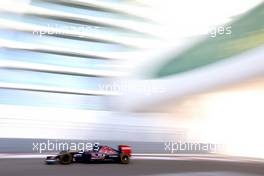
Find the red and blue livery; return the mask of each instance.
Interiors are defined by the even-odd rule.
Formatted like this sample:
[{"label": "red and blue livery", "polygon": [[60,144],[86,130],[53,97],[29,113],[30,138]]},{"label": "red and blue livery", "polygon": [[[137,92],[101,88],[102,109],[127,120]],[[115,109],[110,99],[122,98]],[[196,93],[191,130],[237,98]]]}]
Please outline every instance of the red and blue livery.
[{"label": "red and blue livery", "polygon": [[115,149],[105,145],[103,146],[99,145],[94,147],[93,148],[92,150],[82,151],[63,151],[58,154],[59,155],[53,156],[48,156],[46,159],[46,164],[53,164],[58,163],[66,165],[66,164],[77,163],[84,163],[105,162],[114,162],[123,164],[127,164],[129,163],[132,151],[131,147],[127,145],[120,145],[119,144],[118,149]]}]

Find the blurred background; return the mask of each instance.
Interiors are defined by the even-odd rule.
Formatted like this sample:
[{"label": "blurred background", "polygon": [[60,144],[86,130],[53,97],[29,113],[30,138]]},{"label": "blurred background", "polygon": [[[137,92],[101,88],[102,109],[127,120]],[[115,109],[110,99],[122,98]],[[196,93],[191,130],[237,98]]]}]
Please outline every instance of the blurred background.
[{"label": "blurred background", "polygon": [[11,0],[0,2],[0,148],[0,152],[29,152],[32,148],[32,141],[48,139],[83,140],[114,144],[123,143],[132,144],[136,152],[153,153],[164,153],[164,142],[177,141],[199,143],[210,143],[224,146],[218,152],[222,154],[257,157],[264,157],[263,127],[264,107],[264,5],[262,0],[229,0],[215,1],[203,0],[199,1],[147,0]]}]

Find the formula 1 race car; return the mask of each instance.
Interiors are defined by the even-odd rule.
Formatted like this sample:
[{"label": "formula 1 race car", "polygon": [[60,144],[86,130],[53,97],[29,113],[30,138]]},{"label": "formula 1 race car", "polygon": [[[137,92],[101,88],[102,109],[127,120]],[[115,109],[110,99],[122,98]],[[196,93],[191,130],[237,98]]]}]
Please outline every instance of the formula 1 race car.
[{"label": "formula 1 race car", "polygon": [[64,165],[78,162],[82,163],[101,162],[114,162],[124,164],[128,164],[130,160],[131,154],[132,151],[130,146],[124,145],[119,145],[117,150],[112,148],[108,146],[98,146],[95,148],[91,150],[85,151],[63,151],[58,154],[59,155],[53,156],[47,156],[46,160],[46,164],[53,164],[57,163],[64,164]]}]

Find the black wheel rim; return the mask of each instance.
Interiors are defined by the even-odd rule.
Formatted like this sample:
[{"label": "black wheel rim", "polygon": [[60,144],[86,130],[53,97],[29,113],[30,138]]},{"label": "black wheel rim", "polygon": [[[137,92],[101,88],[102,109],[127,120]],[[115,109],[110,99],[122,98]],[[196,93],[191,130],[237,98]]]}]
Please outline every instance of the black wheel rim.
[{"label": "black wheel rim", "polygon": [[68,162],[69,160],[69,156],[67,155],[66,154],[63,158],[63,162]]}]

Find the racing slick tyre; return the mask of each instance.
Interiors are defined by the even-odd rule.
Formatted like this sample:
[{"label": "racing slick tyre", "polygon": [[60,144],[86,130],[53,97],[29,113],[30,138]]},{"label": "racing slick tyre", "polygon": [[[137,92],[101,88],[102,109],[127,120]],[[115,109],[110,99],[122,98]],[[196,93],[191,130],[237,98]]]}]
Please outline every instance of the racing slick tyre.
[{"label": "racing slick tyre", "polygon": [[71,154],[69,153],[63,153],[63,154],[59,156],[59,159],[60,163],[66,165],[66,164],[70,164],[71,163],[73,158]]},{"label": "racing slick tyre", "polygon": [[128,164],[130,160],[130,158],[128,154],[124,153],[123,152],[120,156],[120,163],[123,164]]}]

